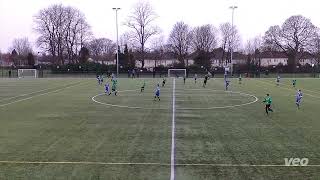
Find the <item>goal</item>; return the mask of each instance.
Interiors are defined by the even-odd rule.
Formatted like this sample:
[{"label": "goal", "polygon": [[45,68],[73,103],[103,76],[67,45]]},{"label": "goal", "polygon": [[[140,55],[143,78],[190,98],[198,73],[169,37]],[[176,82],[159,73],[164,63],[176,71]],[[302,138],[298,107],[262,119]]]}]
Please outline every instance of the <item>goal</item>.
[{"label": "goal", "polygon": [[175,77],[177,78],[182,77],[186,77],[186,69],[168,69],[168,77]]},{"label": "goal", "polygon": [[37,78],[37,70],[35,69],[18,69],[18,78]]}]

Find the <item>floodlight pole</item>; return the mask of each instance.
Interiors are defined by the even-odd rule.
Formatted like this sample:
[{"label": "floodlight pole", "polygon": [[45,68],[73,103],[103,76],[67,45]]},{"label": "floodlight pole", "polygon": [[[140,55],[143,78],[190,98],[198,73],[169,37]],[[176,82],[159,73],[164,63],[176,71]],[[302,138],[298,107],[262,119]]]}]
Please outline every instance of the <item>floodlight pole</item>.
[{"label": "floodlight pole", "polygon": [[[232,40],[231,42],[233,43],[234,41],[233,42],[234,38],[233,40],[234,36],[234,13],[235,9],[239,8],[236,6],[231,6],[229,7],[232,11],[232,28],[231,26],[232,31],[231,36]],[[233,44],[232,44],[231,45],[230,60],[231,68],[230,66],[231,70],[231,73],[233,73],[232,61],[233,59]]]},{"label": "floodlight pole", "polygon": [[117,77],[119,77],[119,48],[118,33],[118,10],[122,9],[120,8],[113,8],[111,9],[115,10],[116,14],[116,29],[117,43],[117,47],[116,52],[117,50],[116,59],[117,57],[116,61]]}]

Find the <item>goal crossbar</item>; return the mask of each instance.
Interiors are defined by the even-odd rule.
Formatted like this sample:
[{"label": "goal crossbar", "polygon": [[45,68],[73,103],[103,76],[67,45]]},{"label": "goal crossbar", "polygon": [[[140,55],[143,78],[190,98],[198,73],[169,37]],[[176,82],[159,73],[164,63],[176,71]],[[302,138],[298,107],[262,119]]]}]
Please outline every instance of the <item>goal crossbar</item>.
[{"label": "goal crossbar", "polygon": [[18,69],[18,78],[37,78],[37,70],[35,69]]},{"label": "goal crossbar", "polygon": [[186,77],[186,69],[168,69],[168,77]]}]

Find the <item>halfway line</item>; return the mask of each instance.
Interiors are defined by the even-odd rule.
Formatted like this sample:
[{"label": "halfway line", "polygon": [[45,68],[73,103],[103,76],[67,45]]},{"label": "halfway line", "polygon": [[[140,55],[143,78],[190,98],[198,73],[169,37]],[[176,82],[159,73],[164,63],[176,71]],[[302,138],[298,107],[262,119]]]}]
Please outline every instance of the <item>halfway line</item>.
[{"label": "halfway line", "polygon": [[175,154],[175,78],[173,78],[173,87],[172,104],[172,128],[171,132],[172,130],[171,147],[171,171],[170,180],[175,180],[175,156],[174,158]]}]

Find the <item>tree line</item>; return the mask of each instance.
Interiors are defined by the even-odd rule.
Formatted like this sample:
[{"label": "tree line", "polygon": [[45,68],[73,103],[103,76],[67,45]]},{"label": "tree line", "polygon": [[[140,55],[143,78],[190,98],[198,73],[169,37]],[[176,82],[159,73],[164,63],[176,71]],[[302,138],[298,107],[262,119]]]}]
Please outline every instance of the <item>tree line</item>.
[{"label": "tree line", "polygon": [[[116,43],[107,38],[95,38],[91,31],[91,27],[87,21],[84,14],[79,10],[73,7],[60,5],[52,5],[39,11],[34,17],[35,31],[38,35],[36,45],[42,50],[40,52],[50,56],[52,63],[62,65],[86,62],[91,57],[95,62],[111,61],[115,59],[115,54],[118,50],[120,54],[120,65],[130,68],[134,68],[136,61],[140,61],[141,68],[144,67],[146,56],[150,51],[160,58],[162,53],[170,53],[177,60],[176,65],[183,67],[190,65],[188,61],[191,54],[196,65],[203,66],[207,68],[211,68],[211,55],[215,48],[221,48],[223,51],[218,63],[222,65],[230,62],[230,58],[231,50],[243,52],[249,56],[257,56],[264,51],[276,51],[285,53],[288,58],[288,65],[292,71],[295,71],[298,62],[305,52],[311,53],[317,61],[319,67],[320,51],[320,37],[319,28],[314,25],[309,18],[299,15],[291,16],[281,25],[273,25],[265,32],[264,36],[258,36],[248,41],[242,46],[240,34],[236,26],[233,27],[229,22],[223,23],[218,27],[208,24],[196,27],[192,27],[184,22],[177,22],[172,28],[167,38],[161,36],[161,29],[155,25],[158,17],[149,3],[145,2],[139,2],[132,10],[124,24],[129,30],[120,36],[120,45],[118,48]],[[27,64],[32,64],[34,60],[32,49],[30,44],[27,38],[14,39],[11,49],[14,63],[18,65],[18,59],[29,59]]]}]

